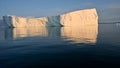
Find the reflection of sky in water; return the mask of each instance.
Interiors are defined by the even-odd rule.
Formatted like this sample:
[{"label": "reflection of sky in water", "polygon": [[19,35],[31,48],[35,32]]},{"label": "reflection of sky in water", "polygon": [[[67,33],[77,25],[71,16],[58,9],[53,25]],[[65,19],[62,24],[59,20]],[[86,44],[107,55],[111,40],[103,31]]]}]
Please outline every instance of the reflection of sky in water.
[{"label": "reflection of sky in water", "polygon": [[[37,28],[39,27],[29,28],[15,28],[11,29],[13,28],[8,28],[0,31],[0,40],[5,40],[3,41],[12,40],[16,40],[20,39],[19,40],[21,39],[23,41],[27,39],[28,42],[30,40],[26,38],[30,38],[32,39],[39,38],[47,38],[45,39],[54,38],[58,38],[67,41],[71,41],[73,43],[96,43],[97,33],[98,35],[98,30],[97,26],[90,26],[84,27],[86,26],[83,26],[79,27],[41,27]],[[45,41],[49,41],[47,40],[43,39]],[[51,41],[52,41],[52,39],[50,40]],[[54,42],[52,42],[50,42],[52,43]],[[58,41],[59,43],[59,40]]]},{"label": "reflection of sky in water", "polygon": [[97,44],[102,44],[105,45],[103,44],[110,45],[120,45],[120,25],[114,24],[99,24],[99,32],[97,42]]}]

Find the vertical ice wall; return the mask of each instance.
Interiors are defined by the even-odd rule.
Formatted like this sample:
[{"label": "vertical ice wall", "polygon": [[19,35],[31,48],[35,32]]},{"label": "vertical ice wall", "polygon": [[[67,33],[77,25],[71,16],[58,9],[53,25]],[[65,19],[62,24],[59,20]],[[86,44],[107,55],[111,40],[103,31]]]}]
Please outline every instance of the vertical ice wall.
[{"label": "vertical ice wall", "polygon": [[6,23],[9,27],[13,27],[12,17],[13,18],[12,16],[3,16],[3,20],[5,24]]},{"label": "vertical ice wall", "polygon": [[98,17],[97,12],[95,8],[91,9],[89,9],[76,11],[68,13],[61,15],[61,24],[65,26],[74,26],[87,25],[96,25],[97,27],[98,23]]},{"label": "vertical ice wall", "polygon": [[38,27],[43,26],[73,26],[88,25],[93,25],[98,26],[98,17],[97,12],[95,8],[92,9],[80,10],[64,14],[56,16],[43,17],[39,18],[27,18],[23,17],[11,16],[3,16],[4,22],[7,23],[8,26],[11,27],[33,27],[40,26]]},{"label": "vertical ice wall", "polygon": [[42,26],[46,26],[47,18],[46,17],[40,18],[27,18],[23,17],[9,16],[3,16],[4,22],[7,23],[8,26],[11,27],[31,27]]},{"label": "vertical ice wall", "polygon": [[54,26],[62,26],[60,22],[60,15],[56,16],[53,16],[47,17],[48,21],[47,20],[47,25]]}]

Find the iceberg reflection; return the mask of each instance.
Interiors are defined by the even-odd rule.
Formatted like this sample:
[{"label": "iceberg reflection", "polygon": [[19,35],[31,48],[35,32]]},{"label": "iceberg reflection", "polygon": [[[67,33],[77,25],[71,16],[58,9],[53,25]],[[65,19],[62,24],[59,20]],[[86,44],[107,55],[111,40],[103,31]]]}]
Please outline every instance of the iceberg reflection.
[{"label": "iceberg reflection", "polygon": [[14,40],[22,38],[33,37],[37,36],[38,37],[49,37],[53,38],[58,37],[56,38],[61,38],[66,41],[70,40],[74,43],[96,43],[96,40],[98,32],[98,27],[96,26],[88,26],[82,25],[84,26],[76,27],[39,27],[23,28],[16,28],[10,29],[10,28],[2,30],[1,32],[0,30],[0,40]]},{"label": "iceberg reflection", "polygon": [[6,28],[0,31],[0,40],[13,40],[21,38],[32,37],[37,36],[44,37],[48,36],[48,31],[46,27],[33,27],[29,28]]},{"label": "iceberg reflection", "polygon": [[14,28],[13,31],[13,38],[16,39],[22,37],[28,37],[41,36],[48,36],[48,32],[46,28],[47,27],[34,27],[30,28]]},{"label": "iceberg reflection", "polygon": [[61,33],[64,38],[68,40],[72,40],[74,44],[75,43],[94,43],[92,44],[96,43],[97,36],[98,32],[98,27],[96,26],[88,26],[82,25],[84,26],[76,27],[64,27],[61,29]]}]

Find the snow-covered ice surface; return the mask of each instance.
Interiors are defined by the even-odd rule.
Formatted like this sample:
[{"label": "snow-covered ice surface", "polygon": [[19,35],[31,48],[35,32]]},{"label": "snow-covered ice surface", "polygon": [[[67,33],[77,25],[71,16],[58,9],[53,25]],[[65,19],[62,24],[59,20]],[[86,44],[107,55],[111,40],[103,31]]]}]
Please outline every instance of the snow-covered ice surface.
[{"label": "snow-covered ice surface", "polygon": [[91,9],[88,9],[75,11],[64,14],[63,14],[56,16],[43,17],[39,18],[27,18],[23,17],[11,16],[3,16],[3,19],[5,23],[8,23],[6,24],[10,27],[29,27],[44,26],[73,26],[88,25],[93,25],[98,26],[98,17],[97,12],[95,8]]}]

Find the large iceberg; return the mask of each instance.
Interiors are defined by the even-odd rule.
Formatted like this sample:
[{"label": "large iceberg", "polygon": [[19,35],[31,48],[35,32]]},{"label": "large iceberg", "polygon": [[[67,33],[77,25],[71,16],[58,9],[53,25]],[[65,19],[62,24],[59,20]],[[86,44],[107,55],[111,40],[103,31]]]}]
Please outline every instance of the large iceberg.
[{"label": "large iceberg", "polygon": [[5,23],[8,23],[6,24],[10,27],[33,27],[40,26],[38,27],[45,26],[73,26],[88,25],[93,25],[98,26],[98,17],[97,12],[95,8],[91,9],[88,9],[75,11],[64,14],[63,14],[56,16],[43,17],[39,18],[27,18],[23,17],[11,16],[3,16],[3,19]]}]

